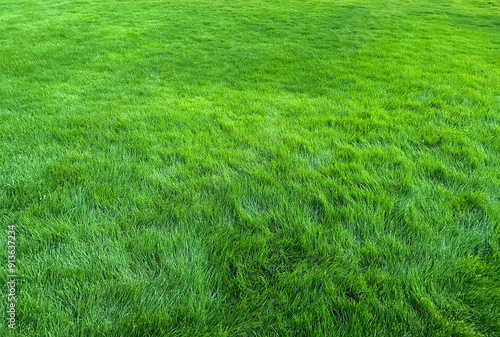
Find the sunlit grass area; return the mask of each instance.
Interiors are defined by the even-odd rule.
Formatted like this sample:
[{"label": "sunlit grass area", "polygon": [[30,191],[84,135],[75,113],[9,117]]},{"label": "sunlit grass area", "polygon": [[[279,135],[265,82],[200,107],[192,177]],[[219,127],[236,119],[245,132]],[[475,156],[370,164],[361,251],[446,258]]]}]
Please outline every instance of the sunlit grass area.
[{"label": "sunlit grass area", "polygon": [[[2,320],[0,335],[33,336],[494,336],[500,335],[500,1],[496,0],[349,0],[199,0],[82,0],[0,0],[0,204],[2,280],[7,279],[7,229],[16,226],[16,334]],[[6,318],[8,287],[1,281],[0,309]]]}]

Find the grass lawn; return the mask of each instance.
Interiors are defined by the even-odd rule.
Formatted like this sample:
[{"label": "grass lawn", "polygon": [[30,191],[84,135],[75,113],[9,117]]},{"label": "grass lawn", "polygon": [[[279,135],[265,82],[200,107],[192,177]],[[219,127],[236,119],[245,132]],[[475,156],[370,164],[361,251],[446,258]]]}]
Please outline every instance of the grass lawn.
[{"label": "grass lawn", "polygon": [[[500,0],[37,0],[0,0],[0,282],[0,336],[500,336]],[[8,245],[8,229],[15,232],[16,303],[8,301]],[[15,303],[15,333],[7,326],[9,303]]]}]

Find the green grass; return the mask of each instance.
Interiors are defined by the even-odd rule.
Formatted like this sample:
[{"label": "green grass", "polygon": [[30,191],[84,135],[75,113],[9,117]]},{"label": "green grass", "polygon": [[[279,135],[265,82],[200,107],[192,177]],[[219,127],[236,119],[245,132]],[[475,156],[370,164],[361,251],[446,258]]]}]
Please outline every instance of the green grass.
[{"label": "green grass", "polygon": [[[500,2],[496,0],[335,0],[184,0],[0,0],[0,242],[1,278],[0,311],[7,317],[7,226],[16,225],[17,289],[17,336],[500,336]],[[0,335],[9,335],[5,318]]]}]

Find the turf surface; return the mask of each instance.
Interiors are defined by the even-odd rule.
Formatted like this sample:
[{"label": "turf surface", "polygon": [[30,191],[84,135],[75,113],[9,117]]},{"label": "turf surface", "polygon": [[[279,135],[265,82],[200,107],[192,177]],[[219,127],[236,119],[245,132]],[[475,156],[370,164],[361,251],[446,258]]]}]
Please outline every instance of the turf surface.
[{"label": "turf surface", "polygon": [[[345,0],[160,1],[154,0],[0,0],[0,225],[0,259],[7,266],[7,229],[16,226],[16,336],[500,336],[500,2],[496,0]],[[8,287],[1,283],[0,309],[6,318]],[[12,334],[4,319],[0,327],[0,336]],[[9,272],[2,266],[2,281]]]}]

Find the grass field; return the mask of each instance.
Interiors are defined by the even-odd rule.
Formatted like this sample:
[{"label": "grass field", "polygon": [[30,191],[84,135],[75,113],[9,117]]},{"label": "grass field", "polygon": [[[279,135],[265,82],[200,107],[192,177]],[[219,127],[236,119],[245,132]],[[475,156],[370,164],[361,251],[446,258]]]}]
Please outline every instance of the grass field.
[{"label": "grass field", "polygon": [[[196,0],[0,0],[0,186],[1,336],[500,336],[500,0],[471,0]],[[8,230],[15,228],[16,332],[7,327]]]}]

